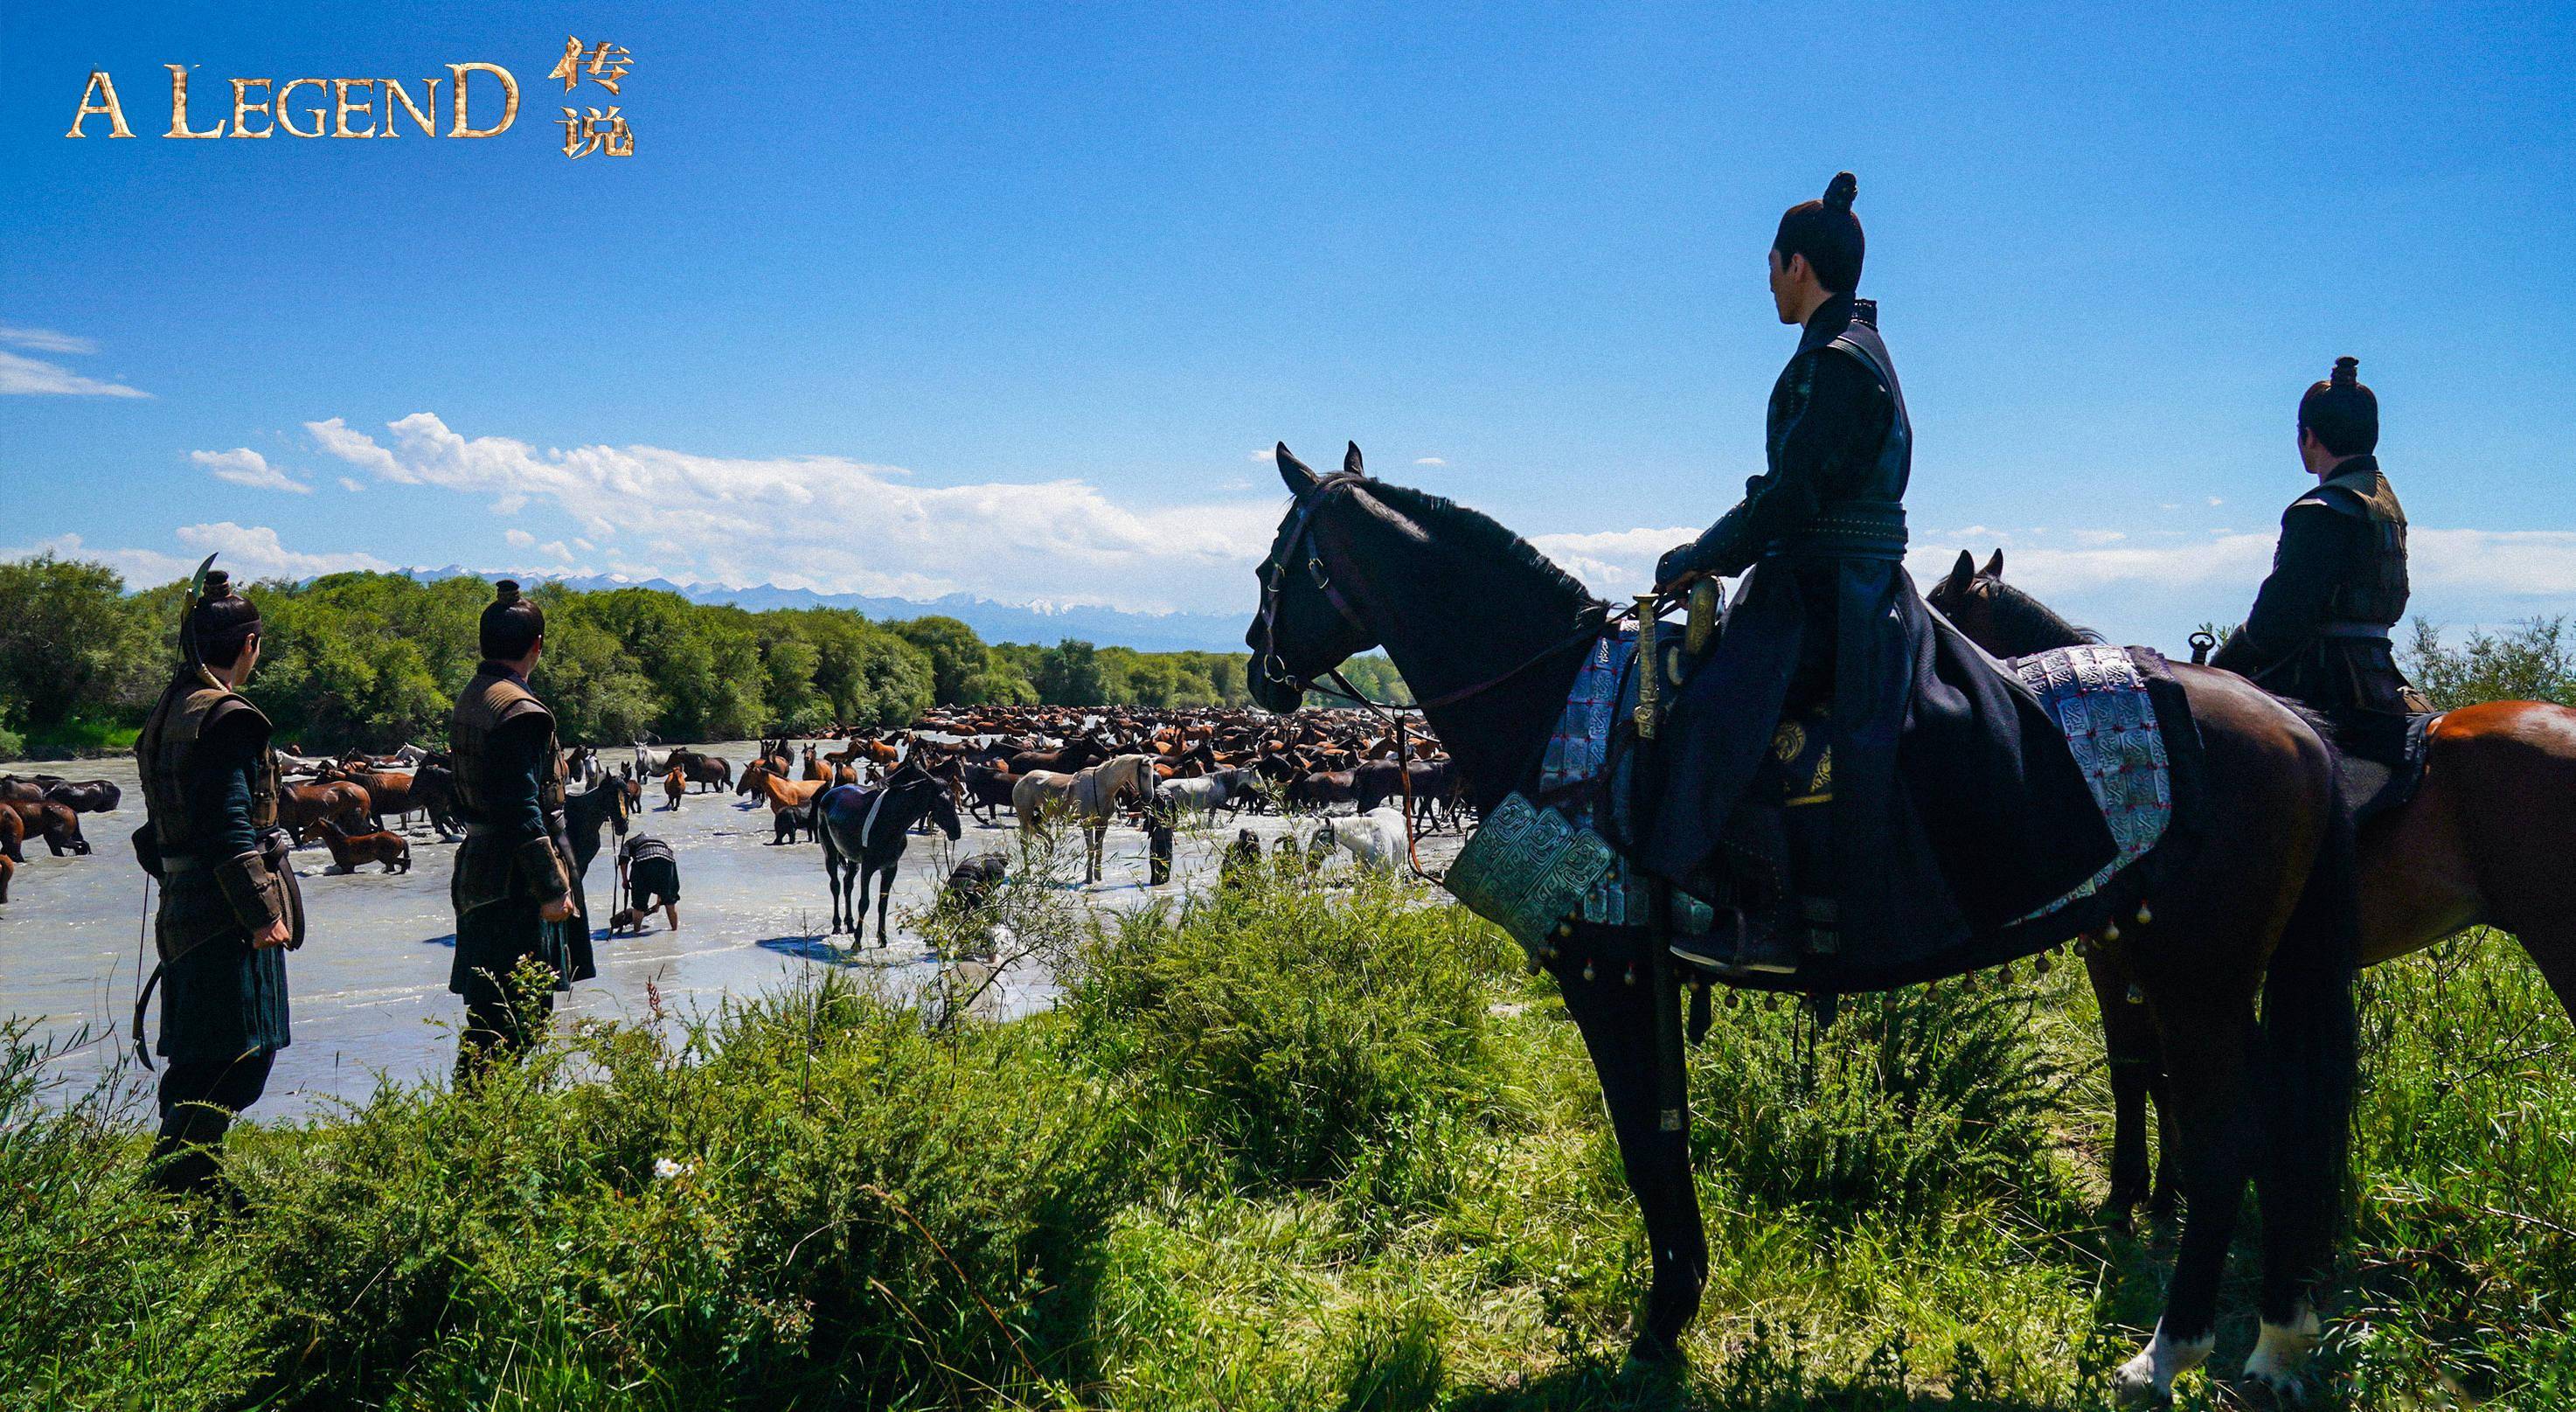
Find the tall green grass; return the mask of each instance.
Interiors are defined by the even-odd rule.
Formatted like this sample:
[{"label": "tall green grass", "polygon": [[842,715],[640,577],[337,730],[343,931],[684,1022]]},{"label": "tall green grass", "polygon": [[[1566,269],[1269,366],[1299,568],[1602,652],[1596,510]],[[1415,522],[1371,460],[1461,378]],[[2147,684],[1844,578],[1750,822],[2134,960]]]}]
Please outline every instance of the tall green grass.
[{"label": "tall green grass", "polygon": [[[166,1198],[142,1185],[138,1112],[114,1091],[47,1092],[45,1056],[14,1031],[0,1079],[0,1406],[92,1408],[753,1408],[1089,1406],[1137,1409],[2099,1407],[2104,1374],[2152,1325],[2167,1248],[2095,1228],[2106,1120],[2091,998],[2072,967],[2012,988],[1947,986],[1850,1001],[1829,1030],[1779,1001],[1725,1007],[1692,1061],[1693,1161],[1713,1248],[1709,1298],[1678,1375],[1621,1365],[1645,1254],[1583,1049],[1554,994],[1496,933],[1418,887],[1303,875],[1106,920],[1035,893],[1008,902],[1016,949],[1048,955],[1068,985],[1056,1012],[1009,1024],[821,982],[707,1014],[580,1028],[472,1090],[392,1086],[326,1121],[239,1129],[231,1165],[246,1211]],[[2358,1230],[2332,1302],[2331,1405],[2576,1407],[2576,1351],[2564,1298],[2576,1284],[2576,1034],[2510,943],[2472,940],[2371,973]],[[2252,1326],[2250,1221],[2215,1368],[2241,1362]],[[2214,1385],[2192,1377],[2183,1404],[2218,1405]]]}]

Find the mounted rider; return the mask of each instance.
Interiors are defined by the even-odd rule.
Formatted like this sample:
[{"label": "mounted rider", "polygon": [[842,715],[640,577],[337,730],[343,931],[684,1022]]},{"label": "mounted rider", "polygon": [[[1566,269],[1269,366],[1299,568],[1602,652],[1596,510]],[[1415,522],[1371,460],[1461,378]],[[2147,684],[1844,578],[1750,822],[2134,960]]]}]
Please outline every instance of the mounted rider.
[{"label": "mounted rider", "polygon": [[[450,882],[458,939],[449,988],[465,1000],[467,1022],[457,1062],[459,1079],[471,1077],[491,1056],[513,1054],[534,1043],[553,1009],[555,993],[595,974],[586,917],[564,834],[567,776],[552,714],[530,689],[527,677],[543,652],[543,609],[505,578],[478,621],[479,646],[484,660],[458,697],[451,718],[455,804],[467,827]],[[522,985],[523,968],[532,964],[546,974],[541,983]]]},{"label": "mounted rider", "polygon": [[1808,953],[1890,946],[1925,950],[1990,930],[2062,896],[2113,857],[2113,843],[2061,735],[2029,691],[1925,607],[1902,563],[1913,431],[1872,301],[1854,297],[1866,250],[1849,172],[1782,216],[1768,258],[1777,316],[1803,333],[1768,402],[1765,473],[1748,480],[1744,499],[1696,540],[1666,553],[1656,570],[1659,591],[1753,569],[1709,658],[1679,690],[1665,734],[1669,763],[1639,849],[1648,868],[1704,896],[1748,861],[1788,883],[1766,926],[1675,948],[1686,959],[1722,970],[1794,973]]},{"label": "mounted rider", "polygon": [[[259,659],[262,621],[256,606],[231,588],[228,574],[202,566],[181,626],[182,663],[139,732],[136,751],[148,822],[134,835],[138,859],[163,886],[154,924],[164,1013],[157,1048],[168,1062],[158,1088],[160,1127],[152,1152],[152,1181],[173,1191],[216,1191],[221,1183],[216,1153],[234,1117],[262,1095],[277,1052],[290,1044],[285,953],[304,939],[301,898],[276,819],[278,788],[268,718],[240,691]],[[137,1043],[152,987],[148,983],[136,1004]]]},{"label": "mounted rider", "polygon": [[2212,658],[2212,665],[2239,672],[2276,695],[2299,701],[2326,714],[2345,750],[2393,768],[2405,749],[2406,715],[2431,710],[2396,664],[2390,634],[2409,603],[2405,515],[2374,454],[2380,428],[2376,397],[2357,377],[2357,358],[2338,357],[2328,379],[2311,385],[2299,403],[2297,442],[2304,468],[2320,482],[2286,508],[2272,571],[2261,587],[2249,616]]}]

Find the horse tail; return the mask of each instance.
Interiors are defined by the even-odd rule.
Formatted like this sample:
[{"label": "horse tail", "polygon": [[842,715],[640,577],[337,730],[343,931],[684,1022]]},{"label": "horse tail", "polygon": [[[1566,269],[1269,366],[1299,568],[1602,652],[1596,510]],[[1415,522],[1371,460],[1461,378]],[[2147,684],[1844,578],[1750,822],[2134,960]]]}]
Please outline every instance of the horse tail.
[{"label": "horse tail", "polygon": [[[2360,927],[2355,840],[2329,748],[2325,771],[2326,836],[2270,962],[2263,993],[2262,1065],[2266,1140],[2259,1178],[2274,1194],[2265,1204],[2265,1244],[2283,1255],[2282,1267],[2300,1272],[2302,1287],[2325,1274],[2351,1208],[2351,1147],[2359,1064],[2359,1028],[2356,997]],[[2266,1310],[2266,1318],[2279,1318],[2286,1310]]]}]

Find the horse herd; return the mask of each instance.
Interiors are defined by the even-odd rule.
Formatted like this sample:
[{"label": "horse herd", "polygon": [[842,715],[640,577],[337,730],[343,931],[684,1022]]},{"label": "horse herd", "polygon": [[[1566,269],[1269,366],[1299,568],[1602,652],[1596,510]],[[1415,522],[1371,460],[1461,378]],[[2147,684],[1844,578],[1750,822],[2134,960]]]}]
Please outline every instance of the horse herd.
[{"label": "horse herd", "polygon": [[[1317,813],[1348,804],[1364,817],[1322,831],[1313,843],[1339,843],[1366,864],[1383,865],[1401,854],[1408,812],[1417,832],[1461,827],[1459,785],[1435,737],[1417,732],[1400,744],[1373,715],[1319,710],[1282,718],[1240,709],[1171,710],[989,706],[937,708],[906,730],[835,729],[800,745],[786,735],[763,739],[744,765],[695,747],[577,745],[565,751],[574,868],[586,872],[607,829],[622,835],[653,782],[670,812],[692,795],[722,791],[772,812],[771,843],[819,842],[833,902],[833,932],[857,936],[871,895],[877,904],[879,946],[888,944],[888,897],[906,837],[937,827],[956,839],[961,811],[990,826],[1008,810],[1025,832],[1068,821],[1084,828],[1087,882],[1100,880],[1105,831],[1114,820],[1161,821],[1286,809]],[[443,842],[459,838],[449,756],[411,744],[386,754],[307,755],[291,745],[277,749],[279,825],[299,848],[319,842],[333,858],[328,872],[409,871],[412,834],[424,825]],[[0,903],[28,837],[44,838],[56,856],[88,853],[79,816],[118,809],[123,793],[114,781],[0,775]],[[961,877],[991,881],[999,855],[982,855],[959,866]]]}]

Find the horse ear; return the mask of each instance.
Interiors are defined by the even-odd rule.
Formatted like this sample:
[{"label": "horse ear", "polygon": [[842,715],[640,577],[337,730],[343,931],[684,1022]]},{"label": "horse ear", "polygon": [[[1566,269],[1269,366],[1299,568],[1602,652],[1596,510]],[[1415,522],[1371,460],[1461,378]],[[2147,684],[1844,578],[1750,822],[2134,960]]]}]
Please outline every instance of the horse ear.
[{"label": "horse ear", "polygon": [[1313,487],[1318,481],[1317,475],[1295,457],[1282,441],[1274,447],[1274,459],[1280,474],[1292,494],[1302,494]]},{"label": "horse ear", "polygon": [[1365,476],[1360,449],[1353,440],[1347,444],[1346,454],[1343,469],[1343,473],[1358,476]]},{"label": "horse ear", "polygon": [[1952,598],[1964,595],[1972,589],[1976,570],[1971,551],[1962,550],[1944,585],[1944,592]]},{"label": "horse ear", "polygon": [[1982,571],[1986,577],[1998,581],[2003,578],[2003,555],[1999,546],[1993,553]]}]

